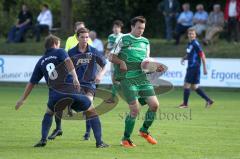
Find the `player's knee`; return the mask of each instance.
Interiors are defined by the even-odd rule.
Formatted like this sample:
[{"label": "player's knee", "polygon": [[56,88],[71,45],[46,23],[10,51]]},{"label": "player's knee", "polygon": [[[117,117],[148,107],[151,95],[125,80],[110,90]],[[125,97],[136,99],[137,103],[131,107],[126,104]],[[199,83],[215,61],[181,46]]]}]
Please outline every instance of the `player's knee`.
[{"label": "player's knee", "polygon": [[193,90],[195,90],[199,87],[196,85],[192,85],[191,88]]},{"label": "player's knee", "polygon": [[184,84],[184,89],[190,89],[191,87],[191,85],[187,83]]},{"label": "player's knee", "polygon": [[46,114],[48,114],[52,116],[54,115],[54,112],[48,108],[47,107]]},{"label": "player's knee", "polygon": [[139,110],[137,109],[133,109],[133,111],[132,109],[130,113],[132,117],[137,117],[138,113],[139,115]]},{"label": "player's knee", "polygon": [[130,107],[130,113],[132,117],[136,117],[139,113],[139,108],[136,106],[132,107]]},{"label": "player's knee", "polygon": [[159,107],[159,103],[157,102],[153,103],[152,103],[150,107],[150,110],[154,112],[156,112],[157,111]]},{"label": "player's knee", "polygon": [[86,116],[87,119],[94,117],[98,115],[95,108],[92,106],[91,106],[89,110],[88,108],[88,110],[84,112]]}]

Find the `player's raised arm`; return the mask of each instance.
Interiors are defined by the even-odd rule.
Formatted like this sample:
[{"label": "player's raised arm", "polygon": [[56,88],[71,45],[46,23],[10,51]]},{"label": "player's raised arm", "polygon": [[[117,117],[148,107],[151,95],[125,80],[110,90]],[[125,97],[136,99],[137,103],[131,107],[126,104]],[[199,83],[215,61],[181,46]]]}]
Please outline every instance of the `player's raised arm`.
[{"label": "player's raised arm", "polygon": [[123,71],[127,71],[127,66],[125,62],[119,58],[118,57],[117,55],[120,53],[122,45],[122,39],[120,38],[119,40],[115,40],[117,41],[115,46],[114,47],[111,51],[109,57],[109,61],[115,64],[121,65],[120,66],[120,70]]}]

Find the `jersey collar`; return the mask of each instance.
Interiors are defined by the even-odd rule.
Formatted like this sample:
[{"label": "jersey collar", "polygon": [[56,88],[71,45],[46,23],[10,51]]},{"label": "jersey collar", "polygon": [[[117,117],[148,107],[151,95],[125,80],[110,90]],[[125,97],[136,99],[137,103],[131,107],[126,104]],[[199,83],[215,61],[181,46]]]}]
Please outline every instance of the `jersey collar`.
[{"label": "jersey collar", "polygon": [[143,36],[137,37],[136,37],[130,33],[129,32],[130,37],[134,38],[135,39],[141,39],[142,37]]},{"label": "jersey collar", "polygon": [[92,50],[91,46],[88,44],[87,43],[87,48],[86,52],[80,52],[78,48],[79,44],[79,42],[75,47],[76,52],[81,53],[81,54],[84,53],[91,52]]}]

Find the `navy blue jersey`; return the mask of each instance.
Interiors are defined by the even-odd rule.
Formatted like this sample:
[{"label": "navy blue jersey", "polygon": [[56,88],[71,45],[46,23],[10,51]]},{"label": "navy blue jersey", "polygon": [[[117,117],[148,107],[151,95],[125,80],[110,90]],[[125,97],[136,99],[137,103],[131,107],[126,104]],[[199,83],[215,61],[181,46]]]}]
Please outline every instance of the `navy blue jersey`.
[{"label": "navy blue jersey", "polygon": [[188,64],[188,68],[200,68],[201,64],[201,57],[203,53],[202,49],[198,41],[196,40],[191,40],[193,41],[189,42],[186,50],[187,54]]},{"label": "navy blue jersey", "polygon": [[66,107],[66,105],[71,106],[71,108],[78,112],[82,111],[86,111],[90,106],[91,102],[86,96],[74,93],[73,84],[69,85],[66,85],[65,81],[65,77],[69,74],[64,62],[69,56],[68,55],[63,49],[57,49],[51,48],[46,51],[44,55],[40,58],[35,67],[32,76],[29,83],[36,84],[40,81],[42,77],[44,77],[49,87],[49,91],[48,108],[54,112],[58,110],[59,108]]},{"label": "navy blue jersey", "polygon": [[106,64],[106,60],[102,54],[100,53],[94,48],[90,46],[87,47],[87,51],[83,53],[84,52],[80,52],[77,44],[77,46],[69,50],[68,53],[72,60],[77,73],[77,74],[81,87],[87,87],[91,89],[96,89],[95,80],[96,76],[98,72],[98,64],[102,69]]},{"label": "navy blue jersey", "polygon": [[48,85],[49,78],[52,80],[54,80],[58,78],[58,72],[56,72],[55,68],[59,65],[65,61],[65,59],[69,57],[67,53],[62,49],[55,49],[53,48],[46,50],[45,54],[40,58],[35,67],[29,83],[36,84],[44,77]]}]

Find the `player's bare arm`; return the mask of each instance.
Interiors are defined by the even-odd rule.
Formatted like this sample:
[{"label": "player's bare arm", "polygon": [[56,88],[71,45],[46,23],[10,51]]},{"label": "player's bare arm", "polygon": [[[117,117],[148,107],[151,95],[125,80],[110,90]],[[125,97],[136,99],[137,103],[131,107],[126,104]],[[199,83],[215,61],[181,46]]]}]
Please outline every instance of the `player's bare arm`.
[{"label": "player's bare arm", "polygon": [[200,57],[203,65],[203,71],[204,75],[207,75],[206,60],[206,57],[204,52],[202,51],[200,51],[199,54]]},{"label": "player's bare arm", "polygon": [[201,58],[203,66],[203,69],[204,75],[207,75],[206,60],[205,56],[201,57]]},{"label": "player's bare arm", "polygon": [[183,65],[184,65],[184,61],[187,60],[187,56],[186,54],[183,58],[182,56],[181,63]]},{"label": "player's bare arm", "polygon": [[73,83],[77,90],[80,91],[80,84],[78,80],[78,76],[77,75],[73,64],[70,58],[68,58],[64,61],[65,63],[69,73],[73,76]]},{"label": "player's bare arm", "polygon": [[99,72],[96,76],[95,82],[98,84],[98,82],[99,84],[107,70],[106,65],[102,68],[101,69]]},{"label": "player's bare arm", "polygon": [[110,55],[109,60],[111,61],[109,62],[113,62],[112,63],[120,65],[120,70],[124,72],[125,71],[127,71],[127,67],[125,61],[122,60],[117,57],[117,55],[111,54]]},{"label": "player's bare arm", "polygon": [[16,111],[17,110],[22,106],[24,102],[27,98],[31,92],[35,85],[29,82],[26,86],[23,94],[21,97],[17,102],[15,106]]}]

